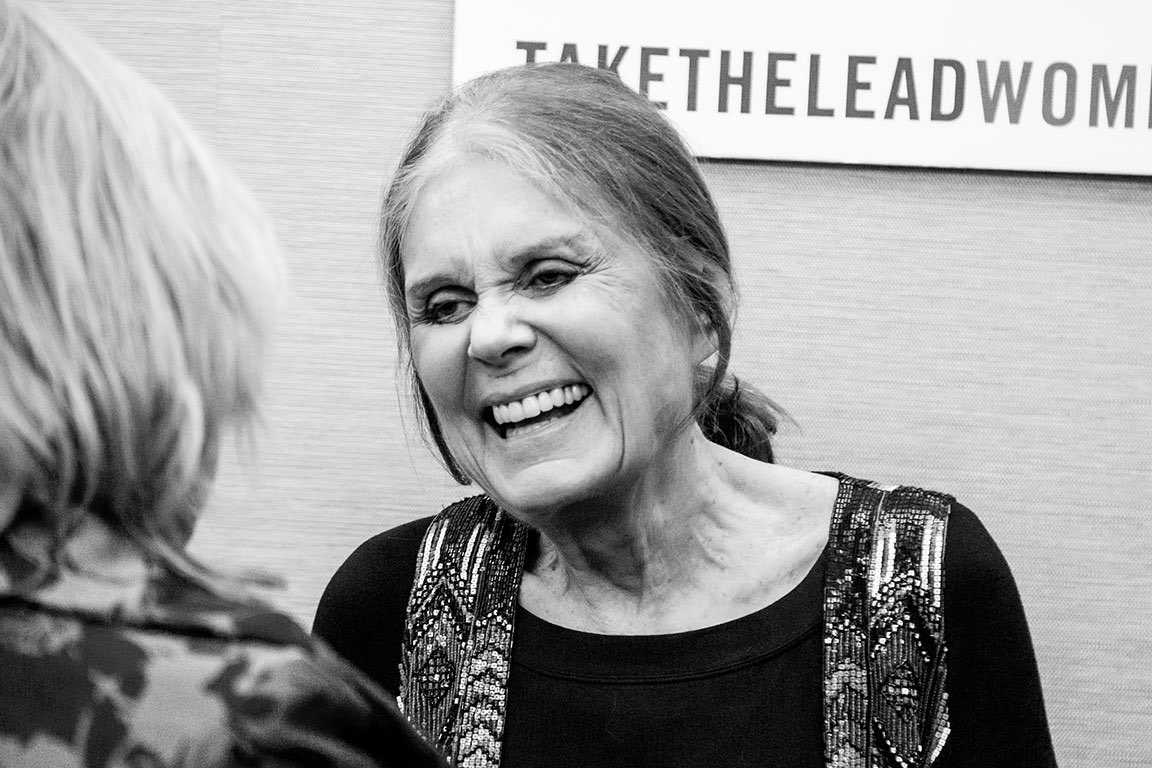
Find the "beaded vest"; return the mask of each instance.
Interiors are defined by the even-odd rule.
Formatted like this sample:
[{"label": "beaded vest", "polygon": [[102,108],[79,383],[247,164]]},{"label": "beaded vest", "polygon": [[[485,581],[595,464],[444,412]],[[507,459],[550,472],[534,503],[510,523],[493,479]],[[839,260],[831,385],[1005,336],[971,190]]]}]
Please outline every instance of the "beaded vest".
[{"label": "beaded vest", "polygon": [[[841,485],[831,522],[824,592],[823,684],[826,764],[831,768],[926,768],[935,761],[949,734],[942,610],[943,551],[951,496],[907,487],[889,488],[839,475]],[[475,496],[447,507],[431,524],[421,544],[403,639],[400,702],[405,713],[459,768],[495,768],[499,765],[515,614],[529,531],[484,496]]]}]

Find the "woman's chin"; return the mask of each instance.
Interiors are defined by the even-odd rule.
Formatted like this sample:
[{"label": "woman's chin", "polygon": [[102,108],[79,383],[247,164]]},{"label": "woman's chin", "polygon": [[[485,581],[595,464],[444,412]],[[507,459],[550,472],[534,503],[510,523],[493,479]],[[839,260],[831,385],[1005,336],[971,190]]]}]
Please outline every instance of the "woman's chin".
[{"label": "woman's chin", "polygon": [[583,456],[578,458],[549,460],[519,469],[514,474],[492,479],[491,483],[480,483],[499,505],[519,520],[534,527],[548,527],[562,510],[569,510],[590,502],[608,479],[608,473],[596,471],[596,467],[590,465],[589,456]]}]

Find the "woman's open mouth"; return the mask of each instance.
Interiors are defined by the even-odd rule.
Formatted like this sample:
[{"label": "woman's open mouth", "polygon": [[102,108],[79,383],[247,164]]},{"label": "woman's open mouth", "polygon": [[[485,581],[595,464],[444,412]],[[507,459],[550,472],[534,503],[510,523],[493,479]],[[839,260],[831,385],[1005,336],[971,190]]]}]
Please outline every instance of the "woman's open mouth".
[{"label": "woman's open mouth", "polygon": [[570,413],[576,409],[591,392],[590,388],[583,384],[573,384],[547,390],[513,401],[491,407],[486,416],[502,438],[506,438],[513,432],[550,421]]}]

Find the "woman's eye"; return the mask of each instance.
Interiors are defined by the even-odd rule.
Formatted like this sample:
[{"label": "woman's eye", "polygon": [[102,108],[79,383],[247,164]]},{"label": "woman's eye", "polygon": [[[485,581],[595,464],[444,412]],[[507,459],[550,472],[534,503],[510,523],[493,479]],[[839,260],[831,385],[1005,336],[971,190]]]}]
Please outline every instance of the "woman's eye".
[{"label": "woman's eye", "polygon": [[440,292],[444,295],[433,295],[427,302],[422,314],[425,321],[435,324],[448,324],[458,322],[466,317],[475,301],[467,297],[446,292]]},{"label": "woman's eye", "polygon": [[526,288],[545,291],[554,290],[570,283],[579,273],[579,269],[572,265],[561,262],[547,262],[543,264],[535,265],[527,271],[522,282]]}]

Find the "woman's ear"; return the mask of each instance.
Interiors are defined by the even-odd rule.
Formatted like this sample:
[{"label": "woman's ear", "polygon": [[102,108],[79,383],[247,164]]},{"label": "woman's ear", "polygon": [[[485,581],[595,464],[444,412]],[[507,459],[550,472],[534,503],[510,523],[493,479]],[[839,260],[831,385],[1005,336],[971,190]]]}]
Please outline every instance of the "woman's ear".
[{"label": "woman's ear", "polygon": [[692,335],[693,351],[693,356],[696,363],[701,364],[719,352],[719,339],[714,325],[710,318],[703,312],[697,312]]}]

